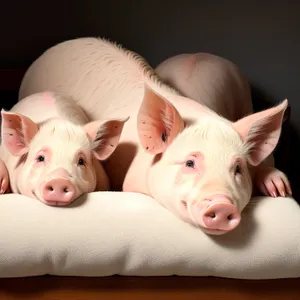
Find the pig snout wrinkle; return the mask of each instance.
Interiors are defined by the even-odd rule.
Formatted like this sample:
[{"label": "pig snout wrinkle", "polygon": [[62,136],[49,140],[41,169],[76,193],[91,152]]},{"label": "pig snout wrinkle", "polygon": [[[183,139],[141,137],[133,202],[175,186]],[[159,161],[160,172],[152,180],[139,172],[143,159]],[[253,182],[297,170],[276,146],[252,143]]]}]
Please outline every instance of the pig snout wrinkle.
[{"label": "pig snout wrinkle", "polygon": [[66,205],[70,203],[71,203],[74,198],[75,194],[75,187],[68,179],[62,178],[54,178],[45,183],[43,187],[42,188],[42,196],[45,202],[50,205],[54,204]]}]

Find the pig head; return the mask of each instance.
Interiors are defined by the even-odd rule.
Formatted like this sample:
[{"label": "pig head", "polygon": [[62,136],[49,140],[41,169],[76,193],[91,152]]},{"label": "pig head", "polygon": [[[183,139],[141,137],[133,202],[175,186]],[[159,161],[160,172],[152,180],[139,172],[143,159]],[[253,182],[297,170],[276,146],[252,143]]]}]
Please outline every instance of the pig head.
[{"label": "pig head", "polygon": [[123,126],[127,119],[121,120],[95,121],[81,126],[64,119],[53,119],[43,123],[37,123],[24,115],[1,110],[2,120],[1,131],[2,137],[2,145],[10,156],[16,160],[14,167],[8,170],[14,181],[11,185],[13,192],[36,198],[48,205],[61,206],[68,205],[84,193],[100,190],[109,190],[109,180],[100,162],[108,158],[117,147]]},{"label": "pig head", "polygon": [[196,123],[185,127],[184,121],[175,107],[169,102],[146,85],[144,97],[138,115],[137,128],[140,142],[145,151],[153,156],[153,161],[148,174],[148,188],[149,194],[182,219],[201,228],[208,234],[223,234],[236,228],[240,222],[242,211],[250,200],[252,192],[252,184],[250,168],[257,166],[273,151],[277,144],[280,136],[283,116],[288,104],[287,99],[276,106],[260,112],[249,115],[235,122],[231,122],[214,113],[201,114]]}]

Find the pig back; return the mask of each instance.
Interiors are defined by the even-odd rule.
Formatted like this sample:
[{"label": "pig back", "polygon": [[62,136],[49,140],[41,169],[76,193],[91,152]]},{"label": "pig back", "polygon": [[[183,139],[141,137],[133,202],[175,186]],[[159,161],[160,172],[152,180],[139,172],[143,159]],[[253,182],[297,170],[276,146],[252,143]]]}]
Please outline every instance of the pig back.
[{"label": "pig back", "polygon": [[138,55],[130,51],[121,48],[114,44],[103,39],[89,38],[81,38],[63,42],[48,49],[39,57],[38,57],[28,69],[22,81],[19,92],[19,100],[31,94],[46,90],[50,90],[64,96],[71,97],[74,101],[80,105],[91,121],[92,120],[111,118],[122,118],[136,114],[140,103],[143,99],[144,87],[144,77],[146,62]]},{"label": "pig back", "polygon": [[161,79],[179,91],[184,96],[194,100],[201,104],[206,106],[220,115],[231,121],[235,121],[244,116],[253,112],[250,87],[247,80],[241,73],[239,69],[235,64],[228,60],[218,56],[206,53],[197,53],[193,54],[180,54],[167,59],[158,65],[155,70]]}]

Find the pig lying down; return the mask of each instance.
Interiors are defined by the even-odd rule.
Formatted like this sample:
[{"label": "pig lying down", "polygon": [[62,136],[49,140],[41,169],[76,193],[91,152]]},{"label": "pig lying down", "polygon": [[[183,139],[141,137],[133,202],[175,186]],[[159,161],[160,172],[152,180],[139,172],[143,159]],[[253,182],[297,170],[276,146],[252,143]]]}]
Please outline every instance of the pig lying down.
[{"label": "pig lying down", "polygon": [[[207,106],[220,114],[232,122],[236,121],[244,116],[252,114],[253,110],[250,91],[242,80],[242,76],[236,83],[235,90],[238,90],[242,85],[246,92],[242,100],[236,103],[235,98],[228,93],[223,93],[222,103],[217,103],[210,99],[219,99],[215,94],[211,98],[205,96],[206,89],[207,87],[203,85],[206,81],[203,77],[213,72],[206,72],[206,69],[211,67],[211,56],[204,53],[198,53],[194,55],[186,54],[177,55],[166,60],[159,65],[156,69],[157,74],[168,84],[175,87],[181,94]],[[280,196],[285,197],[287,193],[291,195],[292,193],[289,182],[285,174],[274,167],[274,159],[272,153],[264,162],[261,166],[255,169],[256,173],[253,177],[255,185],[260,189],[260,192],[267,196],[275,197]],[[228,68],[232,74],[239,74],[239,69],[234,65],[227,62]],[[214,57],[214,60],[220,60],[224,62],[224,59],[220,57]],[[218,93],[223,91],[216,89],[210,92]],[[232,84],[233,80],[229,80],[228,84]],[[226,78],[226,73],[222,75]],[[211,81],[218,80],[212,78]]]},{"label": "pig lying down", "polygon": [[[105,168],[111,181],[112,189],[146,194],[151,196],[181,219],[201,228],[208,234],[223,234],[232,230],[240,223],[241,213],[250,200],[257,169],[260,173],[268,166],[265,161],[277,145],[281,130],[282,119],[288,104],[287,99],[276,106],[263,111],[246,115],[240,103],[244,101],[251,101],[250,89],[245,79],[231,62],[208,54],[200,61],[196,55],[188,56],[185,69],[193,81],[193,76],[201,76],[201,95],[196,101],[184,96],[161,80],[144,59],[138,55],[104,40],[93,38],[81,38],[61,43],[49,49],[32,64],[25,75],[19,93],[21,99],[34,93],[50,90],[71,98],[79,104],[91,120],[106,118],[122,119],[131,116],[124,126],[118,147],[105,162]],[[286,195],[290,193],[285,175],[274,181],[275,187]],[[281,171],[275,170],[276,179]]]},{"label": "pig lying down", "polygon": [[9,111],[1,111],[2,120],[1,131],[2,140],[0,150],[1,166],[0,180],[2,193],[9,189],[14,193],[18,193],[35,198],[48,205],[55,206],[66,206],[83,194],[97,190],[101,191],[109,189],[109,179],[100,161],[105,159],[116,149],[125,120],[114,120],[89,122],[85,114],[75,102],[64,97],[60,97],[50,92],[45,92],[32,95],[21,100]]}]

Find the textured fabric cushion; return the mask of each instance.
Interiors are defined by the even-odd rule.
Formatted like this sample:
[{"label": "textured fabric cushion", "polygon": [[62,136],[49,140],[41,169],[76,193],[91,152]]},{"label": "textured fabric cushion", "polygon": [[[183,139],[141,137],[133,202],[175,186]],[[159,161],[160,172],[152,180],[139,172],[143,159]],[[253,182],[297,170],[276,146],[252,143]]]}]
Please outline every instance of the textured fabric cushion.
[{"label": "textured fabric cushion", "polygon": [[294,199],[259,197],[253,199],[244,212],[241,225],[232,233],[221,236],[208,236],[198,229],[178,219],[149,197],[132,193],[106,192],[108,193],[93,193],[81,198],[68,208],[57,208],[45,206],[38,201],[19,195],[10,194],[0,196],[0,277],[20,277],[49,274],[56,275],[81,276],[136,275],[145,276],[168,275],[215,276],[250,279],[265,279],[289,277],[300,277],[300,209]]}]

